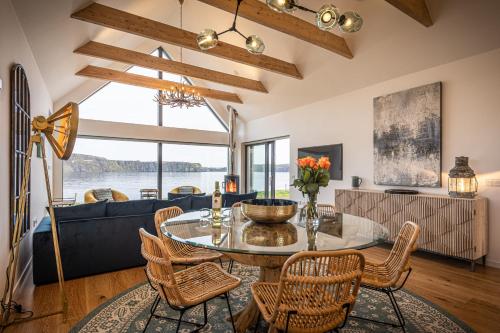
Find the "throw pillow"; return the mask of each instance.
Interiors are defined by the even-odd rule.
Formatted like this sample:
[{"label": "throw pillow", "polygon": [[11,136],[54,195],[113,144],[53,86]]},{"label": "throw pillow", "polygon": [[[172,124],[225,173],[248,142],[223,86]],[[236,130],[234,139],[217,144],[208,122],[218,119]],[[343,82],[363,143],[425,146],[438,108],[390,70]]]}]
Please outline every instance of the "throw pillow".
[{"label": "throw pillow", "polygon": [[100,189],[94,189],[93,192],[94,197],[99,201],[106,200],[109,202],[115,201],[114,200],[111,188],[102,188]]}]

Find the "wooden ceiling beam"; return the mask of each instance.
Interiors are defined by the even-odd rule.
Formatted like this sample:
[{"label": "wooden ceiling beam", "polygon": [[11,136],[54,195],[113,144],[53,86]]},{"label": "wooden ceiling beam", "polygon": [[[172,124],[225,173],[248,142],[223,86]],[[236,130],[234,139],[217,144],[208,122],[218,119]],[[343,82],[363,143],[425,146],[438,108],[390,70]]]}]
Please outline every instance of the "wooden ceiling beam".
[{"label": "wooden ceiling beam", "polygon": [[130,50],[109,45],[92,41],[90,41],[75,50],[75,53],[124,63],[180,75],[201,79],[226,85],[266,93],[268,92],[262,82],[204,68],[191,65]]},{"label": "wooden ceiling beam", "polygon": [[[313,44],[350,59],[354,58],[344,38],[329,32],[318,29],[315,25],[289,14],[276,12],[269,8],[265,3],[258,0],[244,0],[240,5],[238,15],[252,21]],[[235,12],[237,4],[236,0],[198,0],[202,2],[231,13]]]},{"label": "wooden ceiling beam", "polygon": [[302,75],[294,64],[262,54],[263,55],[255,55],[250,53],[244,48],[239,47],[219,41],[217,47],[204,51],[200,50],[197,44],[196,39],[197,34],[172,26],[106,6],[96,3],[91,3],[90,5],[72,14],[72,18],[133,34],[182,47],[233,61],[285,75],[302,80]]},{"label": "wooden ceiling beam", "polygon": [[[158,90],[169,90],[172,86],[181,87],[180,83],[159,79],[141,75],[128,73],[106,68],[94,66],[87,66],[75,74],[81,76],[115,82],[130,85],[148,88]],[[242,102],[240,98],[237,94],[195,86],[185,86],[193,89],[203,97],[208,98],[227,101],[241,104]]]},{"label": "wooden ceiling beam", "polygon": [[427,6],[425,0],[385,0],[389,3],[398,9],[422,24],[427,27],[432,26],[433,22],[431,17]]}]

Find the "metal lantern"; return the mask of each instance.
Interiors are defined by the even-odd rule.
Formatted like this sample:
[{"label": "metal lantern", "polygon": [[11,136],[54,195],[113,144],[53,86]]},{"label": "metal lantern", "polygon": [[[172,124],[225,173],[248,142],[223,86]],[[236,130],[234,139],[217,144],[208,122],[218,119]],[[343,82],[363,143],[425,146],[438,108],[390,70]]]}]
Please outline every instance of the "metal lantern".
[{"label": "metal lantern", "polygon": [[468,157],[461,156],[455,158],[455,166],[449,171],[448,189],[450,197],[465,198],[472,198],[476,195],[478,187],[478,183],[473,170],[468,164]]}]

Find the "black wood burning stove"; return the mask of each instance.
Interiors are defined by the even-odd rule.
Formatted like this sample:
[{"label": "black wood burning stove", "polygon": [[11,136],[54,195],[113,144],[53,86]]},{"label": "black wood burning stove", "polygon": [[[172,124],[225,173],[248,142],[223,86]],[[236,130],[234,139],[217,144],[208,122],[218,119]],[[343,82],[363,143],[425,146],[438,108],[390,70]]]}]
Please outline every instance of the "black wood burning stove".
[{"label": "black wood burning stove", "polygon": [[232,193],[239,194],[239,188],[240,184],[238,175],[225,175],[224,177],[224,181],[223,186],[225,193]]}]

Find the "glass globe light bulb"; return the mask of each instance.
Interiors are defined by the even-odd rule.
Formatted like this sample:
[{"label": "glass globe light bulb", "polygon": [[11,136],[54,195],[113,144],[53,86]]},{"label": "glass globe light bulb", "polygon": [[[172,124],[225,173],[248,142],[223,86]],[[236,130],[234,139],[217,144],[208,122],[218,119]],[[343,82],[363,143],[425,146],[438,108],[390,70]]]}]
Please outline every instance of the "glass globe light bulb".
[{"label": "glass globe light bulb", "polygon": [[266,0],[267,5],[273,10],[280,13],[285,12],[292,12],[296,9],[294,6],[297,2],[293,0]]},{"label": "glass globe light bulb", "polygon": [[216,32],[212,29],[205,29],[200,33],[198,34],[196,39],[198,45],[201,50],[208,50],[216,46],[218,42],[218,37]]},{"label": "glass globe light bulb", "polygon": [[262,54],[265,49],[265,45],[262,39],[259,37],[255,35],[250,35],[246,40],[246,47],[249,52],[253,54]]},{"label": "glass globe light bulb", "polygon": [[337,25],[339,17],[339,13],[336,7],[332,5],[323,5],[316,14],[316,24],[319,29],[324,30],[329,30],[333,28]]},{"label": "glass globe light bulb", "polygon": [[363,24],[363,20],[359,14],[355,12],[351,11],[348,11],[343,14],[339,19],[339,28],[342,32],[351,33],[356,32],[360,30]]}]

